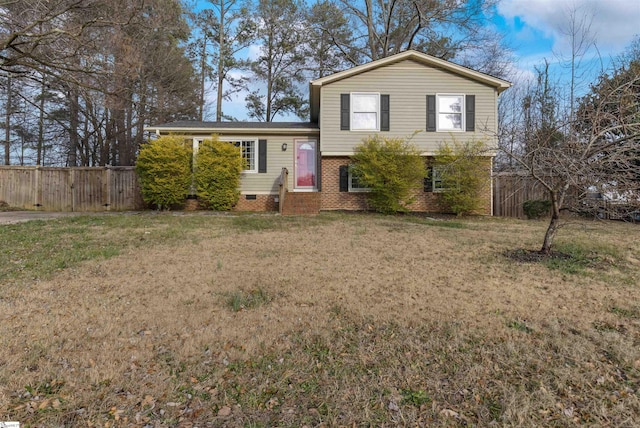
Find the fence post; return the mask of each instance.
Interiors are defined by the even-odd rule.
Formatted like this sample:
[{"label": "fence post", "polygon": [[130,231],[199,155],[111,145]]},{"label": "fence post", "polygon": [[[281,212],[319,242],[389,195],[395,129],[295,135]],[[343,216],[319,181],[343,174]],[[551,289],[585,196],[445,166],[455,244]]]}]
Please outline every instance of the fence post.
[{"label": "fence post", "polygon": [[111,166],[107,165],[106,167],[105,165],[105,177],[104,179],[106,187],[105,196],[106,194],[106,200],[104,206],[109,212],[111,209],[112,202],[111,197],[111,186],[112,188],[111,181],[112,177],[111,170]]},{"label": "fence post", "polygon": [[39,165],[37,165],[35,169],[35,189],[34,206],[36,210],[40,210],[41,206],[42,195],[41,174],[41,170]]}]

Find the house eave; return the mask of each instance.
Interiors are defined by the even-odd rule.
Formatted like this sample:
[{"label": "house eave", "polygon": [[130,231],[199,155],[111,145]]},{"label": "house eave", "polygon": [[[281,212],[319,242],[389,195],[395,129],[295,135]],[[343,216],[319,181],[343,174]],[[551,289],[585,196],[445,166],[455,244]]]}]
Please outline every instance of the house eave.
[{"label": "house eave", "polygon": [[435,67],[484,83],[497,89],[499,93],[509,88],[513,84],[505,80],[444,60],[413,50],[409,50],[398,54],[393,55],[339,72],[309,82],[311,86],[322,86],[328,84],[374,69],[408,59],[414,60],[423,64]]},{"label": "house eave", "polygon": [[158,135],[165,135],[173,133],[188,134],[244,134],[267,135],[281,134],[294,135],[319,134],[320,130],[317,128],[298,128],[294,129],[286,128],[205,128],[183,127],[144,127],[145,132],[152,132]]}]

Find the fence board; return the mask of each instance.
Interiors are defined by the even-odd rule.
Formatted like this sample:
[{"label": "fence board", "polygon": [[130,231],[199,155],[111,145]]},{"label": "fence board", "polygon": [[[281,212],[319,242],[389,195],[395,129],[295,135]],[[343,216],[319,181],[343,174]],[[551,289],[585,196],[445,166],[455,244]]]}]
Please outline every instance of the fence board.
[{"label": "fence board", "polygon": [[[109,185],[110,201],[110,209],[119,211],[120,210],[132,209],[131,207],[138,209],[144,207],[144,203],[142,197],[139,186],[137,174],[133,168],[121,167],[115,167],[110,169],[110,181]],[[131,189],[136,189],[136,191],[131,191]]]},{"label": "fence board", "polygon": [[494,216],[521,218],[525,218],[522,204],[528,200],[543,199],[549,199],[548,191],[537,181],[530,176],[513,173],[499,173],[493,176],[494,184]]},{"label": "fence board", "polygon": [[36,198],[35,192],[37,187],[36,182],[36,175],[34,169],[17,169],[4,167],[0,171],[0,200],[9,204],[10,206],[23,207],[30,209],[34,209],[34,202]]},{"label": "fence board", "polygon": [[50,211],[63,211],[90,212],[108,210],[125,210],[142,209],[144,205],[134,167],[91,167],[69,168],[0,166],[0,201],[4,201],[12,207]]}]

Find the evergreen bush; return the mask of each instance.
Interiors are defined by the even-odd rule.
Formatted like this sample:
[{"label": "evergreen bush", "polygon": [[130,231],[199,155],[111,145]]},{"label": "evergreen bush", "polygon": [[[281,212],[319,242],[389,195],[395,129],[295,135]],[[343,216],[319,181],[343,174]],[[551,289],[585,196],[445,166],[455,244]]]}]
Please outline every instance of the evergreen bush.
[{"label": "evergreen bush", "polygon": [[482,202],[481,194],[483,187],[488,185],[487,181],[489,176],[487,157],[482,155],[486,152],[486,145],[479,140],[462,144],[455,142],[451,145],[446,143],[441,146],[436,154],[433,165],[437,169],[440,176],[442,189],[441,196],[443,203],[454,213],[458,216],[475,213],[481,208]]},{"label": "evergreen bush", "polygon": [[523,210],[528,219],[540,219],[543,215],[550,214],[551,202],[550,200],[546,200],[528,200],[523,203]]},{"label": "evergreen bush", "polygon": [[141,190],[143,199],[146,203],[154,205],[159,209],[169,209],[173,206],[183,203],[191,185],[191,150],[186,143],[184,137],[173,136],[163,136],[147,143],[142,146],[136,162],[136,171],[140,179]]},{"label": "evergreen bush", "polygon": [[364,140],[360,145],[355,148],[355,153],[352,157],[352,174],[357,175],[360,183],[372,189],[367,194],[368,201],[371,207],[377,211],[383,213],[405,212],[415,198],[415,190],[421,187],[426,173],[425,163],[418,149],[408,141],[400,138],[382,138],[378,136],[371,136]]},{"label": "evergreen bush", "polygon": [[199,200],[205,207],[215,210],[230,210],[238,201],[240,195],[239,188],[241,173],[245,166],[245,162],[238,147],[228,142],[220,142],[215,134],[211,139],[206,139],[200,146],[196,158],[196,163],[194,175],[194,180]]}]

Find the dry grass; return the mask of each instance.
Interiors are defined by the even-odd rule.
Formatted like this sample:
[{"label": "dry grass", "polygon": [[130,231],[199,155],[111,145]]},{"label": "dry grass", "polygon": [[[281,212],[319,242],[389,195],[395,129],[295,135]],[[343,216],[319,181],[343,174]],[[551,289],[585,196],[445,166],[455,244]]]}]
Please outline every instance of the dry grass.
[{"label": "dry grass", "polygon": [[12,236],[44,236],[63,229],[68,241],[83,236],[92,252],[91,237],[109,252],[96,251],[47,275],[29,270],[29,257],[43,257],[28,238],[11,241],[20,257],[20,271],[5,270],[0,294],[0,420],[19,420],[26,426],[353,426],[452,426],[457,424],[527,426],[637,426],[640,422],[640,252],[638,226],[619,223],[580,222],[562,231],[561,250],[577,255],[573,263],[519,263],[503,256],[508,249],[538,247],[545,223],[489,219],[438,221],[409,217],[325,214],[311,218],[284,218],[273,216],[219,217],[148,216],[68,219],[11,226]]}]

